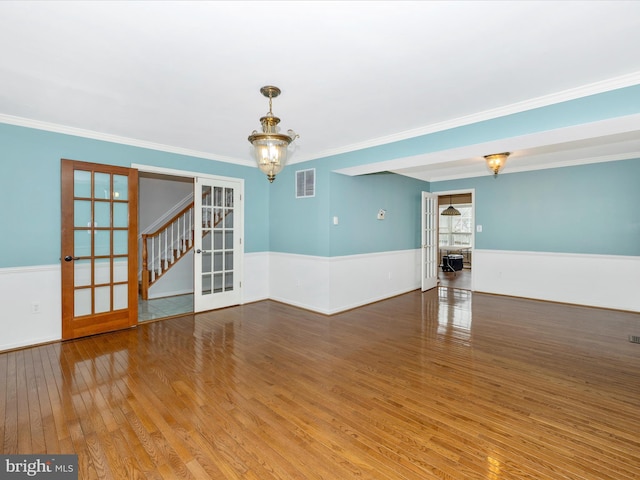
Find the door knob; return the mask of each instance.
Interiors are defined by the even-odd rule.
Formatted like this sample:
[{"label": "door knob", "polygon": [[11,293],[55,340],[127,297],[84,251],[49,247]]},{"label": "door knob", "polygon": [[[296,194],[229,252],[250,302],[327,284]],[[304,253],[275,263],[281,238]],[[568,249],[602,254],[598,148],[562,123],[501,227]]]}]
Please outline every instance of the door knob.
[{"label": "door knob", "polygon": [[195,252],[195,253],[199,254],[203,252],[199,249],[198,248]]},{"label": "door knob", "polygon": [[69,262],[73,260],[79,260],[79,257],[73,257],[69,255],[68,255],[64,257],[64,261]]}]

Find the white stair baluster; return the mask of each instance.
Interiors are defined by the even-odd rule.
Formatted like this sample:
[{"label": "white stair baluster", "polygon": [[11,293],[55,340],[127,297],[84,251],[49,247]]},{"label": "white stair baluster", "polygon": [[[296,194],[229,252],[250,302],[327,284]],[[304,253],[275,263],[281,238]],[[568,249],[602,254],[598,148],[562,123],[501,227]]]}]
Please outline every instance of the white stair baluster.
[{"label": "white stair baluster", "polygon": [[193,229],[193,215],[194,209],[192,208],[190,209],[189,222],[189,247],[193,247],[193,233],[192,235]]},{"label": "white stair baluster", "polygon": [[174,244],[174,223],[172,222],[170,226],[171,234],[170,253],[171,263],[175,262],[174,251],[175,253]]},{"label": "white stair baluster", "polygon": [[161,265],[161,273],[165,272],[166,266],[166,230],[164,230],[161,234],[161,240],[162,238],[161,247],[161,259],[160,257]]},{"label": "white stair baluster", "polygon": [[177,257],[178,258],[180,258],[182,251],[181,251],[180,230],[180,223],[182,216],[181,216],[177,218],[176,223],[176,238],[177,248],[175,249]]},{"label": "white stair baluster", "polygon": [[154,266],[155,260],[155,242],[153,237],[149,240],[151,240],[151,254],[150,259],[151,259],[149,268],[151,273],[151,282],[155,282],[155,264]]}]

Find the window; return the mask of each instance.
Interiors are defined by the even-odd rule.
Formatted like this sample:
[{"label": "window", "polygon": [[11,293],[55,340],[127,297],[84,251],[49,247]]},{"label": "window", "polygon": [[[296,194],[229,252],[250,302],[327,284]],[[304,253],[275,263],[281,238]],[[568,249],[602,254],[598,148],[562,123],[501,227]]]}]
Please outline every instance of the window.
[{"label": "window", "polygon": [[[440,246],[452,246],[467,247],[471,246],[473,222],[472,215],[472,206],[469,204],[465,205],[454,205],[461,212],[461,216],[439,216],[440,221],[439,226],[439,242]],[[439,213],[446,209],[448,205],[439,207]]]},{"label": "window", "polygon": [[306,170],[296,171],[296,198],[315,197],[315,169],[308,169]]}]

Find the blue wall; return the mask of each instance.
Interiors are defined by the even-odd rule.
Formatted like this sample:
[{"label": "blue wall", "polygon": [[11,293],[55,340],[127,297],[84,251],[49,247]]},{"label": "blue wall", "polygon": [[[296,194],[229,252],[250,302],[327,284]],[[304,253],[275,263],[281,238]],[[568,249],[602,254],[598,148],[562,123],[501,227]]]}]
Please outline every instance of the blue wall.
[{"label": "blue wall", "polygon": [[0,124],[0,163],[2,167],[0,181],[0,267],[47,265],[59,263],[60,253],[61,198],[60,191],[60,158],[90,162],[122,166],[129,166],[133,163],[163,167],[245,179],[245,252],[268,251],[268,183],[257,169],[192,157],[27,128]]},{"label": "blue wall", "polygon": [[[411,139],[289,166],[270,185],[257,169],[192,157],[9,125],[0,124],[0,154],[2,169],[0,184],[0,229],[0,267],[43,265],[58,263],[60,255],[60,158],[124,166],[136,163],[245,179],[245,252],[271,251],[324,256],[333,256],[415,248],[419,247],[419,195],[422,190],[437,191],[475,187],[477,223],[483,225],[484,231],[476,236],[476,248],[513,250],[640,255],[640,223],[638,215],[640,168],[637,160],[513,174],[430,184],[391,174],[348,177],[332,173],[336,169],[386,160],[626,115],[640,113],[640,85],[637,85]],[[294,171],[316,167],[316,197],[295,199]],[[383,221],[375,220],[375,214],[380,208],[387,209],[388,217]],[[339,216],[340,224],[335,226],[330,222],[333,216]]]},{"label": "blue wall", "polygon": [[[331,177],[331,199],[330,206],[331,216],[339,217],[339,225],[330,225],[330,256],[336,256],[420,248],[421,240],[421,199],[423,191],[428,191],[430,183],[391,173],[382,173],[353,177],[333,173]],[[377,214],[380,209],[386,210],[385,220],[377,220]]]},{"label": "blue wall", "polygon": [[640,256],[640,159],[620,161],[508,174],[503,172],[495,178],[491,176],[433,183],[430,189],[434,192],[475,188],[476,225],[482,225],[483,231],[476,234],[476,248],[485,249],[619,255]]},{"label": "blue wall", "polygon": [[[329,256],[330,249],[329,226],[329,216],[330,192],[329,171],[323,166],[321,161],[313,161],[287,166],[270,186],[270,251],[310,255]],[[302,169],[316,168],[316,191],[314,197],[295,199],[295,172]]]},{"label": "blue wall", "polygon": [[[419,192],[477,187],[479,223],[486,222],[487,234],[476,235],[476,247],[483,248],[590,253],[638,254],[638,247],[633,238],[638,226],[612,226],[619,221],[610,218],[598,220],[593,215],[604,205],[620,200],[637,200],[636,193],[621,193],[615,185],[624,185],[637,190],[626,175],[638,178],[637,171],[614,173],[611,165],[604,164],[583,169],[559,169],[562,173],[554,174],[557,169],[523,174],[504,174],[497,180],[490,176],[462,181],[431,185],[419,182],[403,184],[397,175],[348,177],[330,173],[339,169],[452,148],[640,113],[640,85],[636,85],[401,141],[293,165],[280,174],[271,192],[271,215],[270,246],[272,251],[329,256],[333,256],[419,247],[419,216],[402,218],[403,224],[387,230],[392,222],[400,221],[394,203],[389,209],[389,221],[377,222],[368,210],[376,212],[392,199],[406,215],[412,215],[419,206]],[[317,184],[317,198],[296,200],[294,196],[294,171],[306,168],[316,168]],[[544,216],[563,200],[575,207],[573,214]],[[508,218],[517,217],[517,232],[493,215],[495,202]],[[599,178],[601,171],[606,171],[607,186],[592,183]],[[340,226],[331,226],[331,217],[339,216]],[[520,207],[515,209],[505,199],[522,198],[513,202]],[[548,227],[554,228],[560,235],[550,234]],[[568,227],[569,223],[576,227],[572,232]],[[562,190],[559,185],[571,185]]]},{"label": "blue wall", "polygon": [[[421,191],[429,191],[429,183],[390,173],[384,173],[353,177],[332,173],[324,160],[293,164],[280,173],[272,186],[270,201],[270,251],[321,256],[337,256],[420,248],[420,207]],[[309,198],[295,198],[295,171],[316,167],[316,196]],[[384,209],[388,212],[384,221],[377,220],[376,216],[379,209]],[[332,222],[334,216],[338,216],[339,224],[334,226]]]}]

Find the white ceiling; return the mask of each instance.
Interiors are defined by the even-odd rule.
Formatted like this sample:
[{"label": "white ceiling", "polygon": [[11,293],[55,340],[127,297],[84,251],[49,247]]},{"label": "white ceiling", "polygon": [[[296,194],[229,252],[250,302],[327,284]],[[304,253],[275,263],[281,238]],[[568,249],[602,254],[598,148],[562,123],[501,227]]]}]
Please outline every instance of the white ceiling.
[{"label": "white ceiling", "polygon": [[[273,112],[282,119],[283,130],[292,128],[301,135],[293,160],[297,162],[423,134],[445,126],[458,125],[608,89],[640,83],[640,1],[466,2],[404,1],[169,2],[108,2],[0,1],[0,121],[74,133],[182,152],[250,165],[247,137],[268,109],[268,102],[258,91],[264,85],[277,85],[284,93],[274,101]],[[507,166],[513,171],[585,161],[600,161],[640,155],[640,118],[634,117],[624,124],[603,122],[601,128],[568,129],[557,136],[515,139],[511,145],[485,145],[399,160],[344,172],[354,174],[385,169],[429,180],[488,174],[481,155],[509,149],[514,152]]]}]

